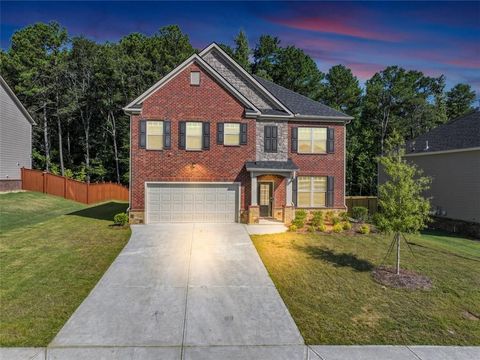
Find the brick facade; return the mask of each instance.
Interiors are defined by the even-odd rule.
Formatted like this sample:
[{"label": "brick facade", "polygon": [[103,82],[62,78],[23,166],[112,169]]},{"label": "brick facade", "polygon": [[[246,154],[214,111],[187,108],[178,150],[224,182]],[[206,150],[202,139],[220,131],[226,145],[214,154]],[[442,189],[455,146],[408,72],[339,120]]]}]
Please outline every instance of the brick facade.
[{"label": "brick facade", "polygon": [[[263,125],[273,121],[268,121],[257,124],[255,119],[246,119],[244,106],[217,81],[196,64],[192,63],[160,88],[143,102],[141,115],[131,115],[131,198],[130,209],[132,222],[143,221],[145,182],[151,181],[198,182],[239,182],[241,186],[241,195],[240,204],[242,221],[258,221],[258,208],[248,213],[251,198],[250,175],[245,168],[245,161],[259,160],[258,147],[263,145],[259,138],[259,128],[263,139]],[[283,150],[278,159],[274,156],[267,158],[271,160],[283,160],[290,157],[300,169],[296,175],[335,176],[334,209],[344,209],[344,125],[328,124],[282,120],[279,128],[278,148]],[[291,129],[296,126],[326,126],[335,128],[335,150],[334,154],[314,155],[292,153],[290,145]],[[171,150],[147,150],[139,147],[139,120],[171,120]],[[201,151],[180,150],[178,145],[179,121],[201,121],[210,123],[210,149]],[[286,208],[286,179],[278,175],[263,175],[258,177],[257,181],[270,180],[274,181],[274,195],[275,201],[273,215],[279,220],[289,223],[294,215],[294,210],[290,207]],[[247,144],[238,146],[216,145],[217,127],[218,122],[238,122],[247,124]],[[190,71],[199,71],[201,75],[200,86],[190,86]]]}]

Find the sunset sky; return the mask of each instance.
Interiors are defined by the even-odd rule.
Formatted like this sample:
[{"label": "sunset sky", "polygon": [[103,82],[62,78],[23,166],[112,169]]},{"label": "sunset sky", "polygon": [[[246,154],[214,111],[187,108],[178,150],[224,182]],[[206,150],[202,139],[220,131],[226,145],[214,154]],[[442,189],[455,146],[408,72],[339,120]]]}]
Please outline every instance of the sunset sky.
[{"label": "sunset sky", "polygon": [[84,35],[99,42],[114,41],[131,32],[139,32],[150,35],[163,25],[178,24],[188,34],[194,47],[201,48],[213,41],[231,44],[234,36],[241,29],[246,30],[252,48],[262,33],[278,36],[284,45],[292,44],[301,48],[313,57],[322,71],[327,71],[331,66],[339,63],[347,66],[363,81],[386,66],[395,64],[410,69],[420,70],[431,76],[446,75],[448,87],[460,82],[469,83],[480,95],[480,2],[174,2],[9,2],[1,0],[1,47],[8,50],[12,34],[17,30],[35,22],[56,20],[67,28],[70,35]]}]

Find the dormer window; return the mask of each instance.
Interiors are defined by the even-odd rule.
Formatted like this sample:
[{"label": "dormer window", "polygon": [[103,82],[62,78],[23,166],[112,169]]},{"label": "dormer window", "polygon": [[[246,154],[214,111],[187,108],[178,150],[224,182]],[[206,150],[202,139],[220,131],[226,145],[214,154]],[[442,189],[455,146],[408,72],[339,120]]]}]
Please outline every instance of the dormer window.
[{"label": "dormer window", "polygon": [[190,84],[193,86],[199,86],[200,84],[200,72],[196,71],[192,71],[190,74]]}]

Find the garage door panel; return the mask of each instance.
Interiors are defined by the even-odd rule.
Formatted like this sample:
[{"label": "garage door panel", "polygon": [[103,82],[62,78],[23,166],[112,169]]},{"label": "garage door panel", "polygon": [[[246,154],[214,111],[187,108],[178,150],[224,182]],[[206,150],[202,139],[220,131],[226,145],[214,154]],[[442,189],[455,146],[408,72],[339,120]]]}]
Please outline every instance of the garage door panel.
[{"label": "garage door panel", "polygon": [[188,184],[170,183],[168,184],[149,184],[147,187],[147,197],[146,202],[147,220],[150,223],[165,222],[216,222],[223,223],[235,222],[237,219],[239,186],[228,184]]}]

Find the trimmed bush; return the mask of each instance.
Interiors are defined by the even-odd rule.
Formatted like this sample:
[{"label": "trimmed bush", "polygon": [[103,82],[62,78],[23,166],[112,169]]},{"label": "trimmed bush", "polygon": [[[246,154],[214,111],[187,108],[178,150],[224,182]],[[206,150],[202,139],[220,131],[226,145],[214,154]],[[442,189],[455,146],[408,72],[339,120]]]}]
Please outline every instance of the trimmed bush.
[{"label": "trimmed bush", "polygon": [[370,232],[370,226],[367,224],[362,224],[358,230],[359,233],[364,234],[369,234]]},{"label": "trimmed bush", "polygon": [[310,232],[314,232],[316,231],[316,227],[311,225],[307,227],[307,231]]},{"label": "trimmed bush", "polygon": [[295,214],[295,218],[292,222],[293,225],[297,226],[297,229],[300,229],[304,227],[307,214],[305,210],[297,210]]},{"label": "trimmed bush", "polygon": [[352,227],[351,223],[347,221],[346,220],[343,224],[343,229],[346,230],[350,230]]},{"label": "trimmed bush", "polygon": [[327,211],[325,214],[325,220],[330,221],[332,221],[333,217],[334,219],[335,214],[334,212],[330,210],[331,211]]},{"label": "trimmed bush", "polygon": [[341,222],[341,218],[337,216],[333,216],[331,220],[332,220],[332,224],[335,225],[340,224]]},{"label": "trimmed bush", "polygon": [[114,224],[120,226],[124,226],[128,223],[129,219],[127,214],[123,212],[115,215],[113,221],[114,219]]},{"label": "trimmed bush", "polygon": [[293,232],[297,231],[297,226],[293,224],[292,224],[288,227],[288,231]]},{"label": "trimmed bush", "polygon": [[344,221],[348,221],[349,219],[347,212],[341,212],[337,215]]},{"label": "trimmed bush", "polygon": [[333,229],[333,232],[337,233],[341,233],[343,231],[343,227],[341,223],[338,223],[334,225],[332,231]]},{"label": "trimmed bush", "polygon": [[368,209],[365,207],[361,206],[357,206],[352,208],[352,217],[357,220],[363,222],[364,222],[367,220],[368,216]]},{"label": "trimmed bush", "polygon": [[323,213],[320,211],[315,211],[314,213],[313,211],[313,216],[311,222],[314,227],[318,227],[323,224]]},{"label": "trimmed bush", "polygon": [[321,225],[317,227],[318,231],[325,232],[327,231],[327,229],[326,225],[322,224]]}]

